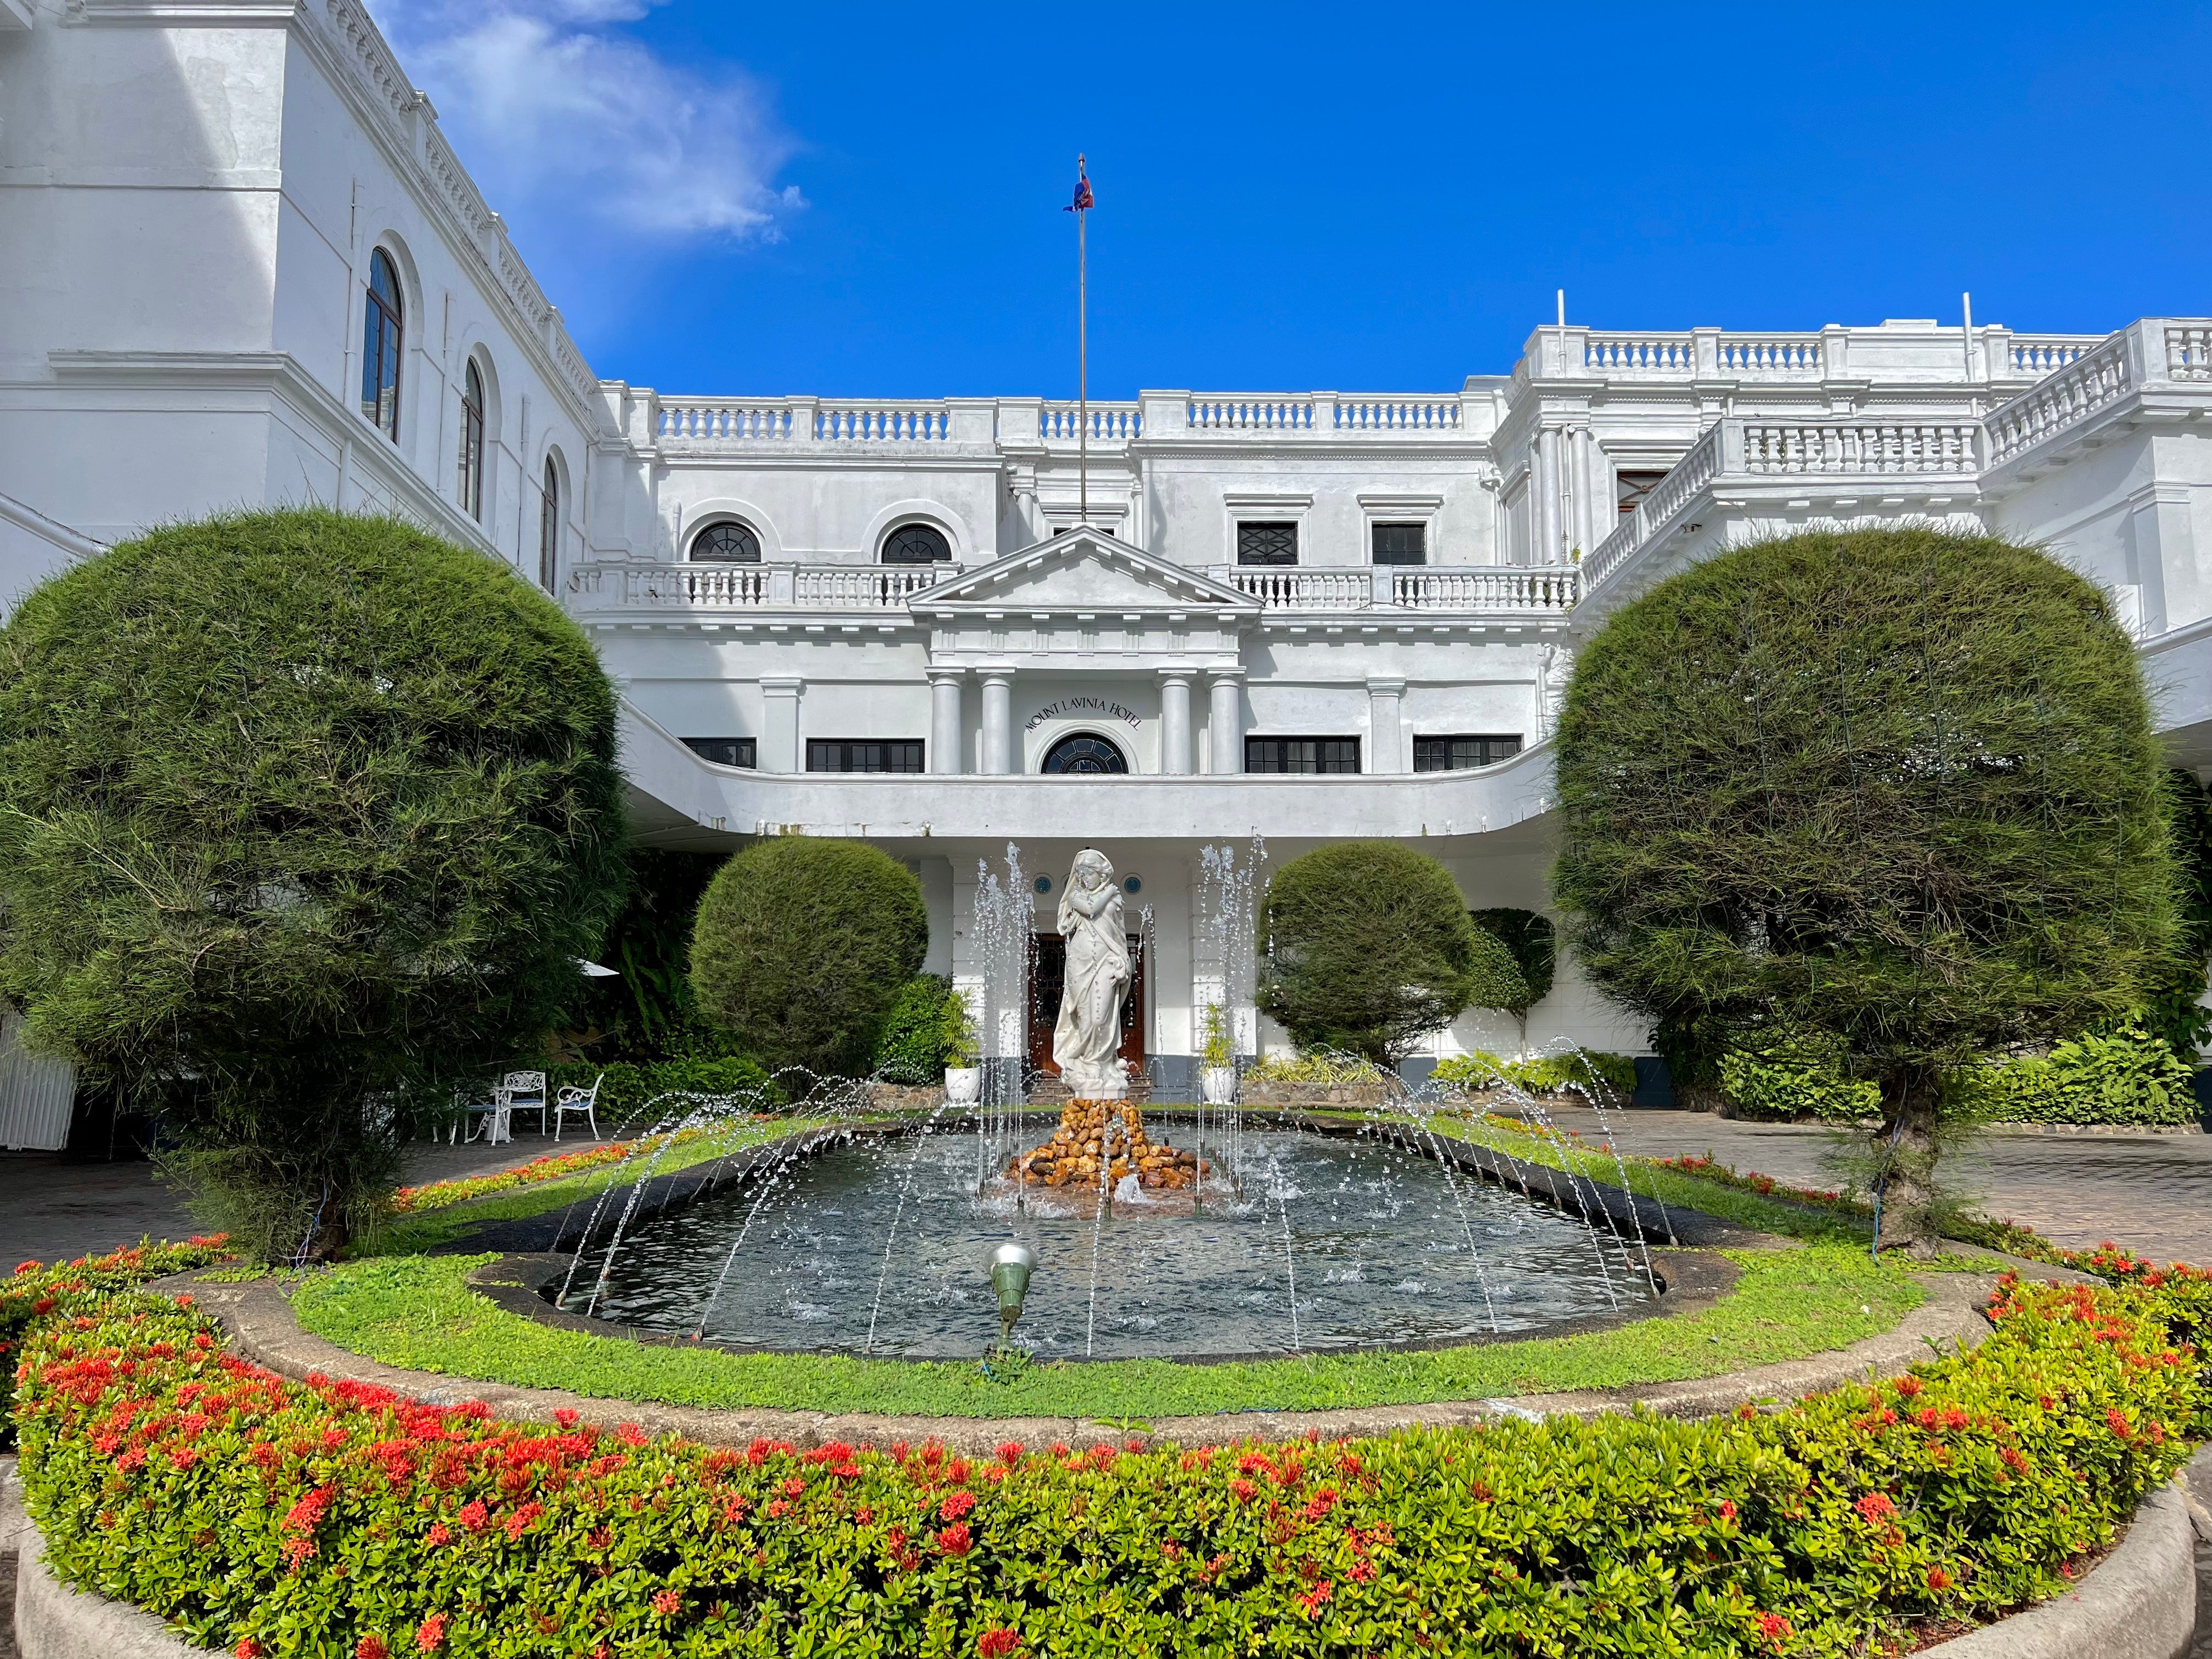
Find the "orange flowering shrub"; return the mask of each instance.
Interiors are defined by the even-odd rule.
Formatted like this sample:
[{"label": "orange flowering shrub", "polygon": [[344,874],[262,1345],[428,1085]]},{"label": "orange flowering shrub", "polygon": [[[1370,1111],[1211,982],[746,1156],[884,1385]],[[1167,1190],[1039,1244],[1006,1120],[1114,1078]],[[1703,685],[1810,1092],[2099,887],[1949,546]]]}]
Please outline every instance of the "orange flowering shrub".
[{"label": "orange flowering shrub", "polygon": [[1348,1440],[1199,1447],[1000,1448],[972,1459],[936,1444],[713,1447],[587,1425],[566,1411],[550,1425],[496,1421],[483,1406],[432,1407],[356,1384],[287,1382],[235,1358],[194,1311],[140,1295],[42,1325],[24,1355],[20,1419],[27,1499],[63,1578],[134,1601],[239,1656],[404,1656],[854,1653],[1004,1659],[1018,1653],[1848,1655],[1895,1650],[1929,1621],[1979,1619],[2057,1591],[2184,1461],[2207,1418],[2195,1355],[2173,1343],[2171,1283],[2148,1289],[2005,1285],[1986,1341],[1899,1377],[1702,1423],[1613,1414]]}]

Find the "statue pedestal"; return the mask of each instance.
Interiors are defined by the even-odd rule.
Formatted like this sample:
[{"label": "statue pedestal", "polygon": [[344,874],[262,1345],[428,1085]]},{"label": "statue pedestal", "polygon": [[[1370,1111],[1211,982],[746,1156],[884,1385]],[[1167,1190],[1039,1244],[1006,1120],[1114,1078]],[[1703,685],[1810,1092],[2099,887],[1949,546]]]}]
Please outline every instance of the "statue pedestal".
[{"label": "statue pedestal", "polygon": [[1097,1188],[1103,1179],[1114,1182],[1134,1174],[1142,1188],[1158,1190],[1193,1189],[1210,1168],[1193,1152],[1150,1140],[1139,1108],[1125,1100],[1077,1098],[1066,1106],[1053,1139],[1014,1160],[1006,1170],[1010,1179],[1047,1187]]}]

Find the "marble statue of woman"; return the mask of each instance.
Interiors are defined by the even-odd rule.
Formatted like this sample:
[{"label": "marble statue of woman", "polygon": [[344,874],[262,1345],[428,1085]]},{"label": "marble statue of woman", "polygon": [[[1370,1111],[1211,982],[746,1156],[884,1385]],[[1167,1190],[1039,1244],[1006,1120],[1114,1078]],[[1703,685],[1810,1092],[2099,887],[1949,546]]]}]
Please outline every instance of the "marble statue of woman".
[{"label": "marble statue of woman", "polygon": [[1088,848],[1077,855],[1057,911],[1057,930],[1066,940],[1065,984],[1053,1044],[1053,1056],[1075,1098],[1117,1099],[1127,1097],[1127,1078],[1119,1054],[1122,1009],[1132,980],[1132,962],[1124,930],[1122,894],[1114,880],[1114,866],[1101,851]]}]

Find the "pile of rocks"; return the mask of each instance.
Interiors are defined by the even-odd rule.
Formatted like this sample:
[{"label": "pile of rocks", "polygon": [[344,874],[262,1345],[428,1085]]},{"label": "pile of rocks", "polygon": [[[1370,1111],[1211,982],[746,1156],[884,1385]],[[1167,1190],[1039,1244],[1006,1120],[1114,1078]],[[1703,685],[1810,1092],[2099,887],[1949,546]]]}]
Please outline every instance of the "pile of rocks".
[{"label": "pile of rocks", "polygon": [[1077,1099],[1066,1105],[1053,1139],[1012,1161],[1006,1170],[1010,1178],[1051,1187],[1097,1185],[1103,1164],[1113,1182],[1134,1173],[1142,1188],[1158,1189],[1192,1188],[1210,1169],[1194,1152],[1151,1141],[1144,1126],[1140,1109],[1133,1102]]}]

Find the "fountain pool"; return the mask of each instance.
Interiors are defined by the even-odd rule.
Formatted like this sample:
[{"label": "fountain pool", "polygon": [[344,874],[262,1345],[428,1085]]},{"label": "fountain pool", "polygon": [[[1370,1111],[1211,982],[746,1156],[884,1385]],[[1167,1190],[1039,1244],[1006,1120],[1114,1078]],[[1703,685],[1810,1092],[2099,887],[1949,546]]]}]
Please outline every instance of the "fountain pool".
[{"label": "fountain pool", "polygon": [[[1001,1175],[1005,1156],[958,1130],[848,1140],[641,1224],[623,1242],[597,1297],[596,1316],[738,1349],[973,1359],[999,1339],[999,1308],[985,1267],[994,1246],[1018,1240],[1038,1257],[1015,1341],[1041,1358],[1199,1358],[1527,1335],[1567,1320],[1642,1306],[1651,1292],[1619,1239],[1568,1214],[1375,1136],[1331,1136],[1297,1128],[1245,1127],[1232,1150],[1210,1146],[1204,1193],[1145,1191],[1127,1178],[1103,1212],[1096,1188],[1018,1189]],[[602,1262],[582,1262],[567,1308],[580,1313]],[[1165,1120],[1181,1141],[1190,1126]]]}]

